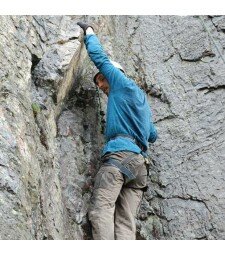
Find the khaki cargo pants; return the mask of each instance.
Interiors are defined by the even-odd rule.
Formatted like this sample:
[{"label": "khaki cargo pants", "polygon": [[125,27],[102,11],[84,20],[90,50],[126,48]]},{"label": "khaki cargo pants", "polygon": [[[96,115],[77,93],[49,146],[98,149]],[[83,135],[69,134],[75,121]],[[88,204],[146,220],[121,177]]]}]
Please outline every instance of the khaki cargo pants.
[{"label": "khaki cargo pants", "polygon": [[[92,226],[92,232],[94,240],[120,240],[124,240],[125,239],[132,240],[136,239],[136,227],[135,220],[143,195],[143,190],[146,186],[147,178],[147,170],[143,156],[132,152],[125,151],[121,152],[117,152],[108,154],[102,159],[106,159],[109,157],[118,160],[123,163],[127,157],[131,156],[132,157],[125,165],[134,174],[136,178],[128,182],[126,176],[119,171],[117,167],[103,163],[102,164],[95,178],[95,184],[88,213]],[[133,157],[130,155],[133,154]]]}]

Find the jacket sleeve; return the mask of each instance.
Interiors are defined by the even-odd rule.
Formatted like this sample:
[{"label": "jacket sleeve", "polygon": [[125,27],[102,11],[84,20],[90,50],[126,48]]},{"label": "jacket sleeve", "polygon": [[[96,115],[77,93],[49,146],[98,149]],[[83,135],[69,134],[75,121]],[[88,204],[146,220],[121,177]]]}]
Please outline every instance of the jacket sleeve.
[{"label": "jacket sleeve", "polygon": [[108,82],[110,87],[110,89],[120,89],[128,83],[129,83],[129,79],[125,76],[123,72],[122,72],[111,63],[100,42],[96,35],[92,34],[90,35],[86,35],[84,39],[84,40],[88,54],[91,59],[100,72],[104,75]]}]

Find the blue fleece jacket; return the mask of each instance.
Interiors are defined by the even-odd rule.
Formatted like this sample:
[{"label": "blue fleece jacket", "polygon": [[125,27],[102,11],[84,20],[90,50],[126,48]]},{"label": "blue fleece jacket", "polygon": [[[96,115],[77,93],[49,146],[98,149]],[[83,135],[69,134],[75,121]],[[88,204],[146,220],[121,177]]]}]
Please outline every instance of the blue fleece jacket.
[{"label": "blue fleece jacket", "polygon": [[151,110],[147,98],[146,94],[143,90],[139,88],[133,80],[128,78],[128,77],[111,63],[107,55],[104,51],[96,35],[85,35],[84,40],[88,54],[95,65],[108,81],[110,88],[108,98],[105,135],[106,143],[101,154],[103,155],[108,152],[127,151],[131,151],[137,153],[141,153],[141,149],[129,138],[121,137],[111,140],[109,139],[119,134],[126,134],[131,136],[137,140],[146,150],[148,147],[148,142],[154,143],[157,138],[157,132],[152,120]]}]

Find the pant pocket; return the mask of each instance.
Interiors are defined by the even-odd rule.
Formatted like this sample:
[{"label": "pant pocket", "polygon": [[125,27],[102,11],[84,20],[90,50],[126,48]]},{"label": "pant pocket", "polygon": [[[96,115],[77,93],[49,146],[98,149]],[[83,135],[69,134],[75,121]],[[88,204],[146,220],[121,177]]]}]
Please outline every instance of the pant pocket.
[{"label": "pant pocket", "polygon": [[147,170],[144,159],[140,154],[139,157],[136,158],[127,163],[127,167],[132,171],[136,178],[133,180],[132,180],[126,184],[127,187],[138,188],[142,189],[146,187],[147,185]]},{"label": "pant pocket", "polygon": [[98,189],[100,188],[104,189],[113,190],[115,187],[115,185],[122,185],[124,180],[122,174],[116,168],[108,166],[105,166],[101,167],[95,178],[95,180],[94,189]]}]

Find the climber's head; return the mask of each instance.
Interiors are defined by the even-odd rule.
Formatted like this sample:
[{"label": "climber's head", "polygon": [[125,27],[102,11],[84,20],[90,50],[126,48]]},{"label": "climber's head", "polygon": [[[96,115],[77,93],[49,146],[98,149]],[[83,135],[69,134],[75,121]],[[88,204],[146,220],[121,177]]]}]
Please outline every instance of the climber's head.
[{"label": "climber's head", "polygon": [[[98,71],[95,75],[93,79],[95,84],[107,95],[109,94],[109,84],[107,80],[104,76],[103,74]],[[124,70],[122,66],[118,63],[111,60],[110,61],[113,65],[124,73]]]},{"label": "climber's head", "polygon": [[108,96],[109,92],[109,85],[107,79],[102,75],[104,74],[98,73],[96,77],[95,78],[95,83],[98,87],[100,89]]}]

